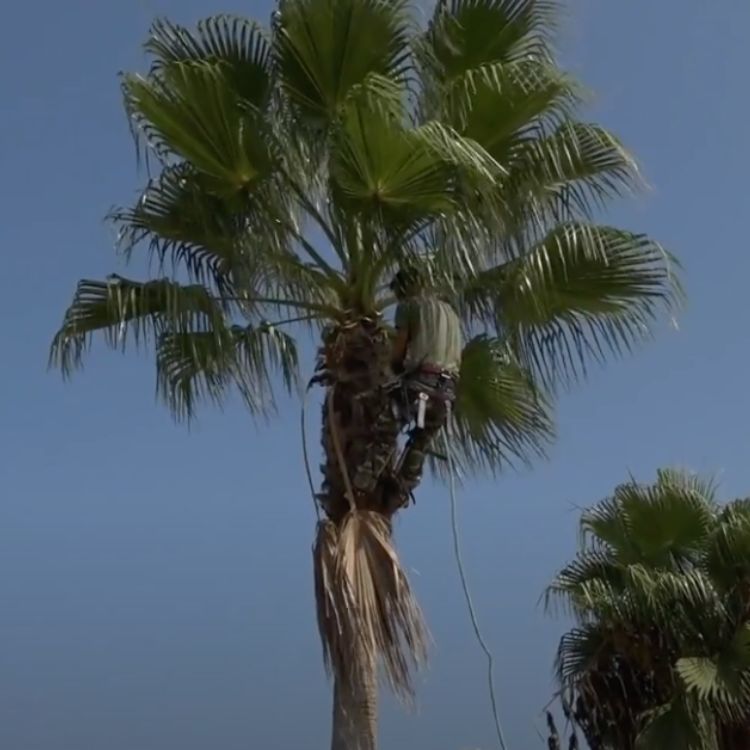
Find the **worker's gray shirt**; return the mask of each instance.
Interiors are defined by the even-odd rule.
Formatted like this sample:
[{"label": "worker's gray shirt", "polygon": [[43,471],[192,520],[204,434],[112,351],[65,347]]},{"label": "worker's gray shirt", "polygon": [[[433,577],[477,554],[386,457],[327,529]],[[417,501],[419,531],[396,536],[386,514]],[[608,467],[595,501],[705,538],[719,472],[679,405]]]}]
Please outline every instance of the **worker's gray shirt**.
[{"label": "worker's gray shirt", "polygon": [[408,331],[408,346],[404,363],[406,370],[426,365],[440,369],[455,375],[459,374],[463,344],[460,320],[456,312],[448,303],[436,298],[416,297],[400,303],[396,311],[395,322],[397,329]]}]

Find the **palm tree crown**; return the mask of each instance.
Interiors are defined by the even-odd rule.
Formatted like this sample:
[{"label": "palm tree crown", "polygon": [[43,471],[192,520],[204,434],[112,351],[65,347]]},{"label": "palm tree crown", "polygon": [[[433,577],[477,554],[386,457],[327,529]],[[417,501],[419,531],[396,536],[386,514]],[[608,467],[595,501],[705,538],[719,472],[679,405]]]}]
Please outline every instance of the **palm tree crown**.
[{"label": "palm tree crown", "polygon": [[284,0],[267,30],[253,21],[221,16],[206,19],[194,32],[165,20],[154,23],[145,46],[153,61],[146,75],[124,75],[122,85],[128,118],[154,174],[135,206],[112,212],[126,260],[143,249],[157,259],[166,276],[145,282],[113,275],[104,281],[82,281],[53,345],[52,360],[66,372],[78,365],[93,333],[101,331],[110,345],[155,341],[159,391],[177,416],[191,416],[199,399],[219,400],[235,385],[255,413],[269,406],[275,369],[291,387],[297,365],[295,340],[274,324],[277,319],[303,318],[318,325],[380,314],[392,301],[382,290],[393,269],[410,257],[422,262],[436,291],[455,301],[474,340],[467,351],[459,416],[461,441],[469,455],[491,465],[542,442],[551,425],[534,381],[548,385],[580,372],[588,360],[625,349],[649,333],[660,306],[672,302],[676,288],[667,254],[648,237],[594,223],[594,213],[604,202],[638,185],[636,165],[615,137],[602,128],[573,119],[580,97],[577,84],[555,66],[551,46],[556,4],[540,0],[467,0],[439,3],[426,30],[417,26],[409,3],[379,0]]}]

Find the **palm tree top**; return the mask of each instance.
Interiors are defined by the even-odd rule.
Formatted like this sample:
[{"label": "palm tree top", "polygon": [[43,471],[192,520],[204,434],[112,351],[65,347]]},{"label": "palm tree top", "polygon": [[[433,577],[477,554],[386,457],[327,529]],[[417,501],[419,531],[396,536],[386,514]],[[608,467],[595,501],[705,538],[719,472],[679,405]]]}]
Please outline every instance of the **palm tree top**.
[{"label": "palm tree top", "polygon": [[577,119],[580,86],[557,66],[552,48],[558,5],[548,0],[455,0],[440,2],[423,25],[413,2],[376,0],[282,0],[268,25],[232,16],[214,16],[189,29],[162,18],[152,25],[145,46],[151,64],[144,73],[121,76],[127,117],[150,177],[136,205],[112,211],[123,259],[155,259],[161,275],[146,282],[115,275],[103,281],[82,280],[52,345],[51,362],[67,374],[80,365],[95,333],[115,348],[143,344],[156,347],[158,391],[176,417],[191,417],[199,401],[219,402],[235,387],[254,414],[271,407],[277,383],[294,388],[298,361],[296,333],[368,317],[380,320],[393,301],[385,288],[392,273],[405,262],[419,262],[433,291],[451,300],[460,311],[470,341],[461,375],[459,435],[465,461],[490,467],[540,451],[552,432],[546,392],[585,373],[588,364],[625,352],[652,333],[661,314],[670,314],[681,295],[673,258],[648,236],[596,222],[601,207],[639,186],[639,169],[619,140],[605,129]]}]

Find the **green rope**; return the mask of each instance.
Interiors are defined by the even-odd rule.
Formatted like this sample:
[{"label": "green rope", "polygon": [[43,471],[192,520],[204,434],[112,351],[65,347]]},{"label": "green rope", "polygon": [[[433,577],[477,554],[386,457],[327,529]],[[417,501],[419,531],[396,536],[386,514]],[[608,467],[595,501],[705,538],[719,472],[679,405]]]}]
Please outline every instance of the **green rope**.
[{"label": "green rope", "polygon": [[462,557],[459,533],[458,527],[454,461],[449,439],[448,430],[444,435],[444,440],[449,472],[449,483],[451,503],[451,519],[454,553],[463,591],[475,636],[478,643],[487,658],[488,666],[488,682],[489,694],[496,733],[501,750],[508,750],[500,719],[494,681],[494,657],[482,635],[472,597],[469,588]]}]

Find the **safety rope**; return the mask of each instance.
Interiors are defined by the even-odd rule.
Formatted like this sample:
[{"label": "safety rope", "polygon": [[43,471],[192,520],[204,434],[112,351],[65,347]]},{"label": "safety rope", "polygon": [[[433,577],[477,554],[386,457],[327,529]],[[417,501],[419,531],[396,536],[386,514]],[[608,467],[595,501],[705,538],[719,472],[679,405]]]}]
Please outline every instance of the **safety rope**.
[{"label": "safety rope", "polygon": [[331,434],[337,461],[341,473],[344,481],[346,495],[352,512],[356,510],[355,500],[352,483],[345,463],[339,435],[338,421],[335,412],[333,403],[336,385],[334,383],[329,390],[326,396],[329,421],[331,425]]},{"label": "safety rope", "polygon": [[499,711],[494,682],[494,657],[482,634],[469,588],[462,557],[459,532],[458,527],[454,461],[449,438],[450,428],[444,433],[444,442],[448,463],[451,506],[451,519],[454,553],[459,575],[471,622],[477,642],[487,658],[488,666],[488,682],[489,694],[496,733],[501,750],[507,750],[507,746],[499,715]]}]

